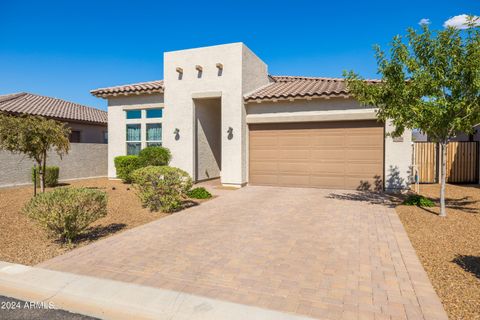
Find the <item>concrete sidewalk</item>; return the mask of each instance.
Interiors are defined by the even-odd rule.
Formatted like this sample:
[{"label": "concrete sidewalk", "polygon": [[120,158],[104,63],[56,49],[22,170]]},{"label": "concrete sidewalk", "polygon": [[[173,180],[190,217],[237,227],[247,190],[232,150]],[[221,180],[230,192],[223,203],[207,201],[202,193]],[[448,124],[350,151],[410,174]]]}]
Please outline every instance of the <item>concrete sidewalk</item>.
[{"label": "concrete sidewalk", "polygon": [[233,303],[172,291],[142,286],[134,284],[79,275],[8,263],[0,261],[0,295],[8,296],[27,301],[51,303],[57,308],[103,319],[168,319],[175,320],[192,319],[190,320],[205,319],[213,320],[218,319],[242,320],[248,319],[305,320],[309,318]]}]

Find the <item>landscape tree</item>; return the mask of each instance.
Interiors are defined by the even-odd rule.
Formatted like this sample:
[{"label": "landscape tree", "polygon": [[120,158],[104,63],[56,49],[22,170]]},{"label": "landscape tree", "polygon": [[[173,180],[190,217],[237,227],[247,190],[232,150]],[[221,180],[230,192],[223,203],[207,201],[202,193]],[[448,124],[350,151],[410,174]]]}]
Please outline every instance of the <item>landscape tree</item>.
[{"label": "landscape tree", "polygon": [[344,73],[348,87],[353,96],[364,105],[378,107],[378,118],[384,121],[392,121],[395,129],[390,135],[399,136],[407,129],[419,129],[433,141],[439,143],[442,157],[441,166],[440,216],[445,217],[446,149],[450,139],[460,133],[472,134],[474,126],[480,123],[480,34],[478,18],[470,17],[466,29],[456,29],[451,27],[437,31],[431,31],[427,24],[422,25],[420,32],[410,27],[404,37],[397,35],[392,39],[389,57],[377,44],[375,48],[378,70],[382,80],[378,82],[366,81],[353,71]]},{"label": "landscape tree", "polygon": [[53,150],[61,157],[69,151],[70,144],[68,138],[71,131],[63,123],[38,116],[25,115],[21,116],[10,115],[5,113],[0,113],[0,149],[19,154],[23,154],[35,161],[39,168],[40,186],[43,193],[45,189],[45,174],[47,154],[48,150]]}]

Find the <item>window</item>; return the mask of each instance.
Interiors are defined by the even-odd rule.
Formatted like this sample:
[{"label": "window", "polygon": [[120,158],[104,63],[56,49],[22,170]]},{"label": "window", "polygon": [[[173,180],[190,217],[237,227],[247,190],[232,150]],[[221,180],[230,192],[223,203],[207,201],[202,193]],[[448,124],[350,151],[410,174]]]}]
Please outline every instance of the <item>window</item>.
[{"label": "window", "polygon": [[146,124],[146,132],[147,138],[146,136],[147,143],[147,147],[150,146],[161,146],[162,144],[162,125],[158,123],[152,124],[154,123],[150,124]]},{"label": "window", "polygon": [[146,118],[162,118],[163,114],[163,109],[159,108],[155,108],[157,109],[147,109],[146,112]]},{"label": "window", "polygon": [[127,124],[126,127],[126,139],[127,155],[138,155],[141,149],[141,125],[139,124]]},{"label": "window", "polygon": [[69,136],[69,142],[74,143],[80,143],[80,131],[78,131],[72,130]]},{"label": "window", "polygon": [[141,110],[130,110],[126,111],[126,118],[129,119],[141,119]]},{"label": "window", "polygon": [[108,142],[108,131],[103,131],[103,143],[107,144]]}]

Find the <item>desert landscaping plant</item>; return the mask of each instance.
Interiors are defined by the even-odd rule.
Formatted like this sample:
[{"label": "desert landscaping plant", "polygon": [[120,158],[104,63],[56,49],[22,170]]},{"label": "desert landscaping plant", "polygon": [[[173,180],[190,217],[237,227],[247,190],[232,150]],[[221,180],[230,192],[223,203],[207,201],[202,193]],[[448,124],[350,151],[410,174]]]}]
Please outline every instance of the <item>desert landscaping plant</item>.
[{"label": "desert landscaping plant", "polygon": [[411,206],[428,207],[434,207],[435,203],[431,200],[427,198],[424,196],[416,194],[412,194],[407,197],[403,203],[405,205]]},{"label": "desert landscaping plant", "polygon": [[153,146],[142,149],[139,154],[139,162],[142,167],[151,166],[164,166],[168,165],[171,159],[171,154],[169,149],[167,148],[156,146]]},{"label": "desert landscaping plant", "polygon": [[119,156],[114,158],[114,162],[116,170],[116,174],[118,178],[122,179],[123,182],[128,183],[132,182],[131,174],[137,169],[141,168],[139,157],[135,155],[129,155],[125,156]]},{"label": "desert landscaping plant", "polygon": [[132,177],[140,199],[143,205],[153,211],[173,212],[181,208],[184,200],[187,198],[187,192],[192,186],[192,178],[184,171],[177,168],[165,166],[148,166],[137,170],[133,172]]},{"label": "desert landscaping plant", "polygon": [[[46,167],[45,168],[45,186],[48,187],[54,187],[58,185],[59,173],[59,167],[55,166],[48,166]],[[36,183],[38,187],[40,184],[39,167],[34,167],[36,168],[32,168],[32,182]]]},{"label": "desert landscaping plant", "polygon": [[32,198],[26,205],[23,211],[31,218],[37,221],[43,227],[47,229],[62,240],[70,243],[76,239],[91,223],[107,215],[107,197],[106,193],[98,190],[83,188],[58,188],[52,191],[44,193]]},{"label": "desert landscaping plant", "polygon": [[208,191],[203,187],[198,187],[192,189],[187,192],[187,196],[194,199],[207,199],[212,197],[211,193]]},{"label": "desert landscaping plant", "polygon": [[43,193],[45,189],[45,177],[47,153],[49,150],[53,150],[61,157],[69,151],[70,146],[69,139],[70,129],[60,122],[43,118],[44,117],[27,115],[21,116],[16,116],[3,113],[0,113],[0,149],[20,154],[24,154],[35,161],[39,167],[40,185]]},{"label": "desert landscaping plant", "polygon": [[364,105],[378,107],[377,117],[383,121],[391,121],[395,128],[391,135],[399,136],[407,129],[419,129],[428,136],[431,141],[439,143],[442,155],[441,167],[440,216],[446,216],[445,203],[446,161],[447,144],[451,138],[461,133],[473,134],[473,127],[480,122],[480,30],[478,18],[470,17],[470,22],[462,29],[449,28],[435,32],[430,30],[427,24],[423,24],[421,33],[413,29],[409,29],[406,37],[396,36],[391,43],[390,58],[377,45],[375,48],[378,68],[378,72],[382,77],[379,82],[366,81],[354,72],[345,73],[348,87],[353,96]]}]

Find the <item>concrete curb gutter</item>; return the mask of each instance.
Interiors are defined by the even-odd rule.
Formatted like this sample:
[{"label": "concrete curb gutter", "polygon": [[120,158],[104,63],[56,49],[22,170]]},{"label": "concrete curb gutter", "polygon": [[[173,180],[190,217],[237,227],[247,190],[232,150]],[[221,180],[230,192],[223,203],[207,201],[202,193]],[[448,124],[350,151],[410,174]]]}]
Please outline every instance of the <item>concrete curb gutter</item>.
[{"label": "concrete curb gutter", "polygon": [[306,320],[311,318],[285,313],[193,295],[186,293],[160,289],[116,281],[49,270],[4,262],[0,262],[0,294],[22,300],[52,303],[58,308],[94,317],[105,319],[194,319],[206,319],[213,320],[218,319],[241,320],[245,319]]}]

